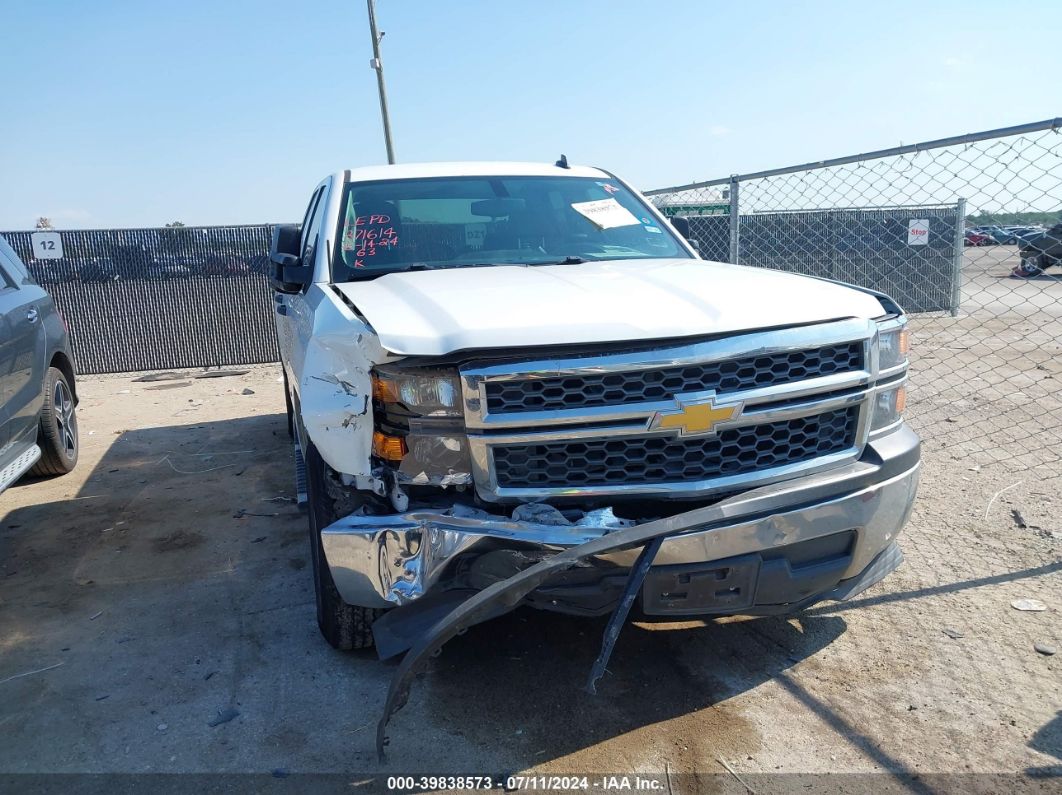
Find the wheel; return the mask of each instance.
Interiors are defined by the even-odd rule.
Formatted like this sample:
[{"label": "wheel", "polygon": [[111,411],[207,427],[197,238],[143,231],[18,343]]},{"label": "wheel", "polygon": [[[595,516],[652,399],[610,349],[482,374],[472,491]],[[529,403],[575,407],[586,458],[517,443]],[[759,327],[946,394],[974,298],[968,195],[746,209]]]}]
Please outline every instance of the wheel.
[{"label": "wheel", "polygon": [[312,444],[307,444],[305,457],[306,461],[309,510],[309,535],[318,624],[322,635],[335,649],[346,650],[371,648],[374,644],[371,627],[373,622],[384,613],[385,609],[361,607],[345,603],[336,588],[326,561],[321,541],[320,531],[344,515],[349,514],[350,510],[337,510],[340,502],[344,509],[352,508],[346,495],[339,496],[326,465]]},{"label": "wheel", "polygon": [[58,368],[50,367],[47,372],[44,387],[44,401],[40,416],[38,432],[38,444],[42,452],[41,457],[29,473],[34,476],[52,476],[65,474],[73,470],[77,462],[79,448],[77,422],[72,390],[64,374]]},{"label": "wheel", "polygon": [[1020,258],[1019,264],[1011,271],[1011,276],[1018,278],[1030,278],[1041,275],[1044,269],[1041,267],[1043,260],[1038,256]]},{"label": "wheel", "polygon": [[282,367],[284,393],[287,418],[287,430],[290,438],[295,439],[294,424],[294,409],[291,397],[288,379],[286,372]]}]

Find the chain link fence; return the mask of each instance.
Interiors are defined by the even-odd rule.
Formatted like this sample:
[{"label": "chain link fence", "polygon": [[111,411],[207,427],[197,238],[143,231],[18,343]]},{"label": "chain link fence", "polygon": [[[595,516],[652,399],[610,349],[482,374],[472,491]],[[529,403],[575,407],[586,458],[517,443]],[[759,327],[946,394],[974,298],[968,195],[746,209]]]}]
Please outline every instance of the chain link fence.
[{"label": "chain link fence", "polygon": [[909,312],[912,343],[907,419],[924,440],[920,494],[900,542],[908,561],[896,573],[852,602],[814,607],[800,619],[805,632],[813,632],[817,621],[844,620],[846,637],[831,648],[828,669],[844,691],[831,690],[819,667],[794,673],[822,695],[817,704],[839,725],[873,739],[873,752],[926,748],[928,757],[905,751],[883,763],[892,770],[939,764],[946,770],[1022,770],[1029,776],[1057,777],[1062,756],[1062,716],[1054,651],[1062,642],[1057,618],[1062,590],[1062,527],[1057,508],[1062,490],[1062,229],[1062,118],[1040,123],[821,162],[651,191],[651,199],[668,214],[687,216],[706,257],[823,276],[879,289],[893,296]]},{"label": "chain link fence", "polygon": [[897,300],[910,315],[914,341],[908,417],[930,447],[970,456],[971,466],[994,464],[1053,478],[1062,459],[1062,240],[1062,118],[1028,125],[797,166],[649,191],[650,198],[667,214],[687,217],[705,257],[826,277],[882,290]]},{"label": "chain link fence", "polygon": [[59,310],[68,321],[79,373],[107,373],[261,363],[279,360],[273,319],[273,292],[267,279],[271,225],[140,229],[14,232],[2,233],[38,281],[52,295]]}]

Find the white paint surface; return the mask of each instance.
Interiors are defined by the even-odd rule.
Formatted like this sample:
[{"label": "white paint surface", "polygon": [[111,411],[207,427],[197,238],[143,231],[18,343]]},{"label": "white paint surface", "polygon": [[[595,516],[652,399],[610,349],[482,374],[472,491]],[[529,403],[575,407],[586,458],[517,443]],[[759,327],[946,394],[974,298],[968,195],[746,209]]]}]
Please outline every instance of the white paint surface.
[{"label": "white paint surface", "polygon": [[626,260],[550,266],[501,266],[387,274],[371,281],[340,284],[336,286],[364,315],[386,349],[403,355],[440,355],[464,349],[499,348],[693,337],[855,317],[872,319],[884,313],[876,297],[840,285],[776,271],[689,259]]}]

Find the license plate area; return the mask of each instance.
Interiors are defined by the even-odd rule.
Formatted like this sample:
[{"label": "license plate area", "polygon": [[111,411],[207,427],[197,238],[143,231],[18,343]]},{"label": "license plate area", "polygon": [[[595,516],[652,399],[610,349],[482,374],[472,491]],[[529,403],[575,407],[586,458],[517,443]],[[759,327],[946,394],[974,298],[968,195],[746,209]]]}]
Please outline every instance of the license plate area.
[{"label": "license plate area", "polygon": [[685,615],[736,611],[753,606],[762,561],[758,553],[709,563],[653,566],[646,577],[642,595],[643,611],[648,615]]}]

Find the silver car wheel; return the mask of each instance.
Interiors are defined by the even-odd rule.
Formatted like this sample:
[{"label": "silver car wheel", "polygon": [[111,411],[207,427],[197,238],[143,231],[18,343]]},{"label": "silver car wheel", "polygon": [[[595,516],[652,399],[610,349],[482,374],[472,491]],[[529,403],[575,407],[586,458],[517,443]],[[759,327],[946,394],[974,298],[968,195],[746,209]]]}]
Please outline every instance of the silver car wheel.
[{"label": "silver car wheel", "polygon": [[53,392],[53,404],[58,432],[63,446],[64,454],[69,458],[73,457],[77,449],[77,431],[75,409],[71,393],[63,380],[56,380]]}]

